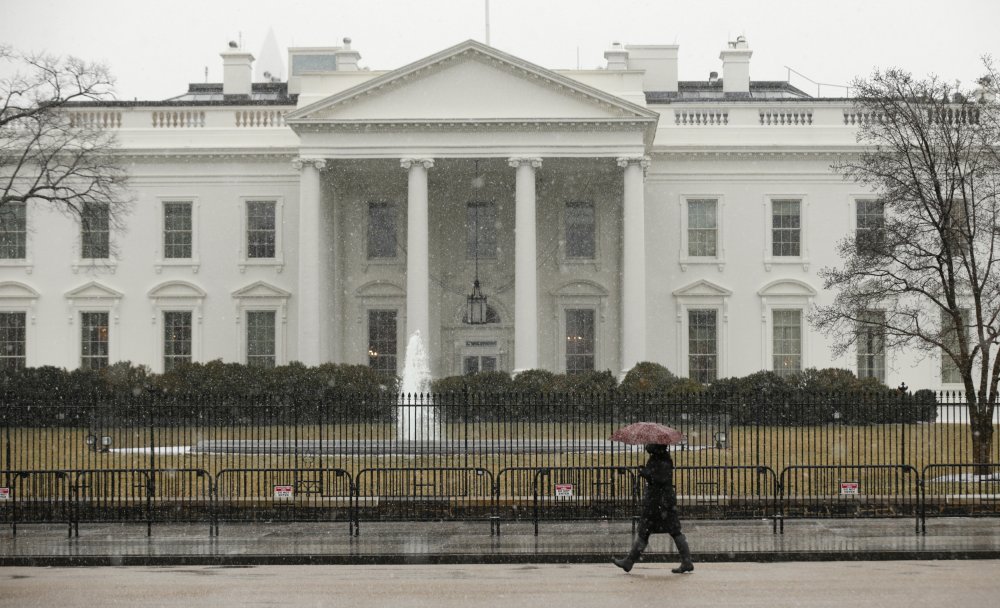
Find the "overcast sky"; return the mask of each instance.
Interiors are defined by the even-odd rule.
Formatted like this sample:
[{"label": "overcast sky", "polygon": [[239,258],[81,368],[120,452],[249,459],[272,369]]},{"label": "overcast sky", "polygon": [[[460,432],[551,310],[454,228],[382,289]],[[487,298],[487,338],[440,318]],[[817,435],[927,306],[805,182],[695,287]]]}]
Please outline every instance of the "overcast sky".
[{"label": "overcast sky", "polygon": [[[929,73],[970,83],[980,74],[980,57],[989,52],[1000,60],[1000,0],[490,0],[491,43],[497,48],[551,69],[603,66],[603,53],[615,40],[627,44],[679,44],[679,73],[682,80],[697,80],[722,67],[717,55],[728,40],[744,34],[753,50],[750,75],[756,80],[785,80],[788,66],[818,82],[846,84],[855,76],[869,74],[874,67],[899,66],[923,76]],[[272,1],[245,0],[0,0],[0,41],[22,50],[68,54],[108,63],[118,80],[118,96],[125,99],[159,100],[183,93],[188,82],[204,82],[206,66],[209,81],[221,82],[222,68],[219,54],[230,40],[242,39],[244,48],[258,56],[269,28],[273,28],[283,57],[288,46],[334,46],[347,36],[362,56],[361,65],[377,70],[396,68],[470,38],[485,41],[484,0],[296,0]],[[816,95],[816,87],[793,74],[792,83]],[[823,88],[823,95],[840,96],[839,90]]]}]

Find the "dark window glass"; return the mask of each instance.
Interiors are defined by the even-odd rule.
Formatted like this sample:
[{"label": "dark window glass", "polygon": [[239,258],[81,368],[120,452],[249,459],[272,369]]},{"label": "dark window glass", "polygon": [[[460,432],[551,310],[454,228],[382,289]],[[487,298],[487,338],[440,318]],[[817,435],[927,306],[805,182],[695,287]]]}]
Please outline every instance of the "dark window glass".
[{"label": "dark window glass", "polygon": [[772,254],[776,257],[790,256],[795,257],[800,256],[801,226],[801,205],[799,200],[773,200],[772,205]]},{"label": "dark window glass", "polygon": [[109,312],[82,312],[81,317],[81,368],[86,369],[101,369],[107,367],[109,362],[109,350],[108,346],[109,330],[108,322]]},{"label": "dark window glass", "polygon": [[247,201],[247,258],[274,258],[276,254],[276,201]]},{"label": "dark window glass", "polygon": [[192,202],[165,202],[164,207],[164,258],[171,259],[188,259],[192,257]]},{"label": "dark window glass", "polygon": [[0,312],[0,368],[13,369],[23,369],[26,364],[26,312]]},{"label": "dark window glass", "polygon": [[11,202],[0,207],[0,259],[22,259],[26,258],[27,227],[26,222],[26,205],[22,202]]},{"label": "dark window glass", "polygon": [[471,260],[477,258],[477,250],[479,259],[495,259],[497,255],[497,215],[496,206],[491,202],[470,202],[467,207],[467,259]]},{"label": "dark window glass", "polygon": [[713,309],[706,310],[688,310],[688,329],[689,377],[701,383],[711,383],[717,379],[718,346],[717,337],[717,311]]},{"label": "dark window glass", "polygon": [[246,315],[247,325],[247,365],[269,368],[275,367],[276,360],[275,311],[248,311]]},{"label": "dark window glass", "polygon": [[81,214],[81,257],[85,259],[105,259],[110,257],[110,227],[109,208],[106,203],[86,203]]},{"label": "dark window glass", "polygon": [[567,374],[575,374],[593,371],[595,367],[595,312],[591,309],[566,309],[566,366]]},{"label": "dark window glass", "polygon": [[368,310],[368,348],[369,366],[379,372],[394,376],[397,372],[397,310]]},{"label": "dark window glass", "polygon": [[169,311],[164,313],[164,370],[169,371],[173,369],[180,363],[189,363],[192,359],[192,313],[188,311]]},{"label": "dark window glass", "polygon": [[565,227],[566,249],[566,258],[593,259],[596,254],[595,227],[595,214],[593,202],[568,202],[566,206],[566,223]]},{"label": "dark window glass", "polygon": [[395,258],[397,248],[396,205],[392,203],[378,202],[369,203],[368,212],[367,253],[368,259]]}]

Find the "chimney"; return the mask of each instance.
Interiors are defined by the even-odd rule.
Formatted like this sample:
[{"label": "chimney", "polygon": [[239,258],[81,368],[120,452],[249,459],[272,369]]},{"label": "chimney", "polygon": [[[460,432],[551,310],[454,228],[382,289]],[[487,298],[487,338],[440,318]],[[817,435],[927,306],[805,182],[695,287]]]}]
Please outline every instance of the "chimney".
[{"label": "chimney", "polygon": [[622,47],[621,43],[613,41],[611,50],[605,51],[604,56],[607,61],[607,70],[628,70],[628,64],[629,52]]},{"label": "chimney", "polygon": [[361,56],[359,52],[351,49],[351,38],[345,37],[343,40],[343,46],[336,51],[336,66],[337,71],[359,71],[358,63]]},{"label": "chimney", "polygon": [[723,62],[723,91],[725,95],[740,96],[749,96],[750,88],[750,81],[749,64],[752,53],[744,36],[740,36],[734,41],[728,43],[728,47],[720,53],[720,58]]},{"label": "chimney", "polygon": [[223,95],[250,95],[252,88],[252,65],[254,58],[251,53],[241,50],[235,42],[230,42],[228,49],[220,54],[223,60]]},{"label": "chimney", "polygon": [[652,91],[678,92],[678,45],[628,45],[624,47],[628,53],[627,58],[628,69],[644,70],[643,83],[643,91]]}]

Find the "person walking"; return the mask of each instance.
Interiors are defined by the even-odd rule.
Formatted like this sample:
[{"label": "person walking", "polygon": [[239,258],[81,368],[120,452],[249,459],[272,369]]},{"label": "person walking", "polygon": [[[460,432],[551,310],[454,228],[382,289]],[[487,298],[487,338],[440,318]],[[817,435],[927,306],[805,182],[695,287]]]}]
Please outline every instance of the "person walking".
[{"label": "person walking", "polygon": [[650,455],[646,465],[639,469],[640,476],[647,481],[638,528],[638,532],[629,554],[625,558],[614,559],[613,563],[627,573],[640,558],[648,544],[650,535],[656,533],[669,533],[673,540],[680,554],[681,564],[671,572],[678,574],[692,572],[694,567],[686,538],[682,532],[676,504],[677,500],[673,482],[673,471],[674,467],[668,446],[657,444],[646,444],[645,449]]}]

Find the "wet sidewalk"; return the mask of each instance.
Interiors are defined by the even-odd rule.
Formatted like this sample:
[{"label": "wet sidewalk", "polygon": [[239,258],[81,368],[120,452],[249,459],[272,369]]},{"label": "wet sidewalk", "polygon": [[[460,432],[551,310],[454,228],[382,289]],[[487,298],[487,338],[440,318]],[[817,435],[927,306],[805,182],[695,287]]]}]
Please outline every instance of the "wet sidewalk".
[{"label": "wet sidewalk", "polygon": [[[66,526],[20,525],[14,537],[9,527],[0,529],[0,566],[153,565],[366,564],[467,563],[575,563],[604,562],[627,551],[631,541],[631,525],[627,522],[542,522],[536,537],[531,523],[502,523],[500,536],[491,536],[488,522],[362,523],[359,537],[349,537],[347,524],[221,524],[219,537],[210,537],[208,525],[190,524],[156,525],[148,538],[145,524],[80,525],[79,537],[67,538]],[[926,534],[915,534],[913,519],[888,520],[860,519],[787,521],[784,534],[773,534],[771,521],[688,521],[683,523],[696,561],[801,561],[914,559],[1000,559],[1000,522],[994,518],[928,518]],[[676,557],[670,536],[654,534],[644,561],[674,561]]]}]

